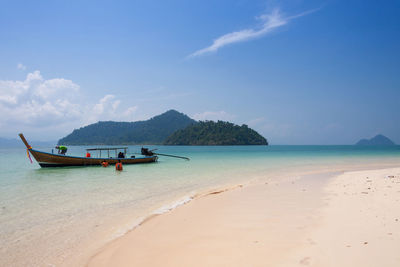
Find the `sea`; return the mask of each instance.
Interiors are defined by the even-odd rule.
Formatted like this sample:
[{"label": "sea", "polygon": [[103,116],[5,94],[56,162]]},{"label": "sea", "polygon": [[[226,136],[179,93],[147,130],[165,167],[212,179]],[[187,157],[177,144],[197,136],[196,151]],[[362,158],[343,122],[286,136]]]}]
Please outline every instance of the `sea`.
[{"label": "sea", "polygon": [[[190,201],[197,196],[213,190],[266,181],[278,180],[313,172],[346,171],[350,170],[395,167],[400,166],[400,146],[273,146],[147,146],[161,153],[190,157],[189,161],[176,158],[160,156],[157,163],[132,165],[124,165],[121,173],[112,166],[105,168],[100,166],[84,167],[41,168],[33,158],[33,163],[28,159],[26,149],[21,147],[11,148],[0,148],[0,266],[83,266],[91,255],[95,254],[101,247],[137,227],[150,216],[167,212]],[[70,146],[66,155],[84,156],[88,147]],[[133,156],[140,151],[141,146],[129,146],[128,150]],[[38,150],[52,152],[53,147],[33,147]]]}]

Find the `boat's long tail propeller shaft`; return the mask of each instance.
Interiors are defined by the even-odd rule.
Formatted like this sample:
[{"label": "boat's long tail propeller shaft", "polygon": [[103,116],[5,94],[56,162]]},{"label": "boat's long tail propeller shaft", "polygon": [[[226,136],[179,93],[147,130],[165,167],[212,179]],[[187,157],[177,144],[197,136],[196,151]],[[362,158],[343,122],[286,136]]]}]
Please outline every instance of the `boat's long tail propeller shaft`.
[{"label": "boat's long tail propeller shaft", "polygon": [[152,152],[158,149],[148,150],[150,149],[146,148],[142,147],[141,150],[141,154],[147,156],[151,156],[155,155],[171,157],[183,159],[187,160],[191,160],[187,157],[180,156],[167,154],[158,153]]},{"label": "boat's long tail propeller shaft", "polygon": [[173,155],[165,154],[157,153],[153,153],[156,155],[171,157],[179,158],[187,160],[190,160],[190,158],[186,157]]}]

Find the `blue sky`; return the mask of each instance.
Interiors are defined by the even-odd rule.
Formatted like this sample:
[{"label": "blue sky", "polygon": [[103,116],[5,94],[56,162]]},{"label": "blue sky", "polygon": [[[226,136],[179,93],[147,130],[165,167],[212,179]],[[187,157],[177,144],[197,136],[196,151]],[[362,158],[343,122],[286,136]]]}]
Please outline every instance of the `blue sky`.
[{"label": "blue sky", "polygon": [[197,119],[228,120],[239,124],[246,123],[268,138],[271,144],[352,144],[360,139],[382,133],[400,144],[400,1],[300,1],[244,1],[57,1],[46,1],[1,1],[0,18],[0,111],[3,115],[0,119],[0,137],[13,137],[22,130],[30,139],[43,140],[61,138],[76,128],[101,120],[132,121],[146,119],[170,109],[175,109]]}]

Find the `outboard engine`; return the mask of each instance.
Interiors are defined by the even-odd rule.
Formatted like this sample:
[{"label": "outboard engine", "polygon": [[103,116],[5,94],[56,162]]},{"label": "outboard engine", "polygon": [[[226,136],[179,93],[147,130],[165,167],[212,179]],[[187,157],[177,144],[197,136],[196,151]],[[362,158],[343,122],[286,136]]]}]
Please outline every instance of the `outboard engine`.
[{"label": "outboard engine", "polygon": [[147,156],[152,156],[155,154],[147,148],[142,147],[141,150],[141,154]]}]

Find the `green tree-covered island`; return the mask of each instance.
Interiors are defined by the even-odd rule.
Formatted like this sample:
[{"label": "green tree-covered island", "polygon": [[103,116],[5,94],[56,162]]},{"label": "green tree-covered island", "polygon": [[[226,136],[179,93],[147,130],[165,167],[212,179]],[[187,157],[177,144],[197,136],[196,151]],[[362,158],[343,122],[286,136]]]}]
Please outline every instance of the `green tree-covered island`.
[{"label": "green tree-covered island", "polygon": [[255,131],[256,130],[251,129],[246,125],[239,126],[229,122],[220,121],[216,122],[210,121],[200,121],[174,133],[165,140],[164,144],[167,145],[269,145],[266,139]]},{"label": "green tree-covered island", "polygon": [[196,121],[184,114],[174,110],[169,111],[145,121],[127,122],[101,121],[75,130],[70,134],[58,141],[58,144],[71,145],[119,145],[142,144],[186,145],[268,145],[268,141],[254,130],[245,125],[239,126],[229,122],[217,121],[219,122],[207,121]]}]

